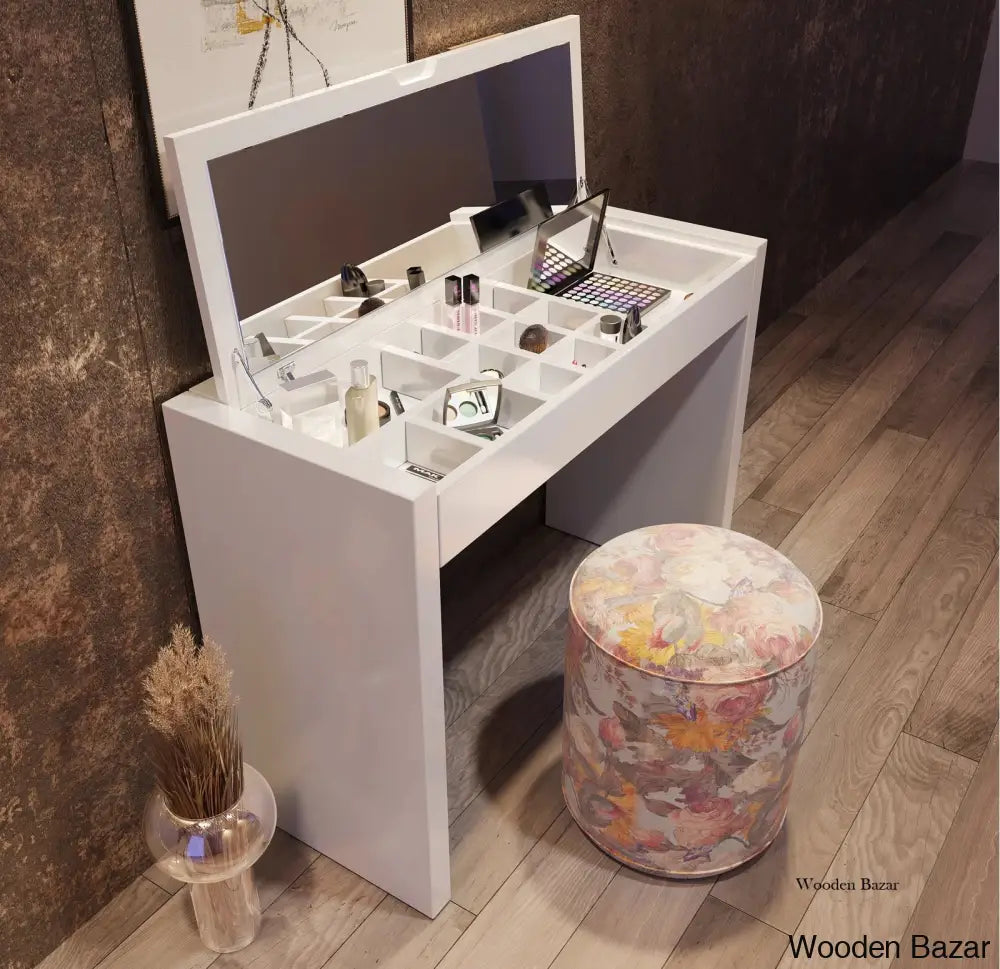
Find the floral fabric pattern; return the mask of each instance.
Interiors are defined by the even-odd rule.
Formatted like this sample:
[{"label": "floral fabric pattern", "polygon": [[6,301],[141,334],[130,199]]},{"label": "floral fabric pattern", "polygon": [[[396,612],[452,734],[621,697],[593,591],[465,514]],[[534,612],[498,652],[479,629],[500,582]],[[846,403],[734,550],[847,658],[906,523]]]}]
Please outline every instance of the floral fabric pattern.
[{"label": "floral fabric pattern", "polygon": [[587,557],[573,578],[570,595],[571,614],[603,651],[634,667],[687,682],[738,683],[776,673],[800,660],[818,636],[822,619],[821,603],[809,580],[784,556],[753,538],[725,529],[700,525],[675,524],[642,529],[621,535]]},{"label": "floral fabric pattern", "polygon": [[[666,526],[627,534],[589,556],[573,580],[565,678],[563,754],[563,788],[567,806],[581,828],[600,848],[632,867],[664,876],[701,877],[734,868],[762,852],[777,834],[785,817],[794,767],[803,734],[813,669],[812,645],[821,623],[820,605],[811,585],[786,558],[745,536],[701,526]],[[734,562],[710,561],[709,550],[733,554]]]}]

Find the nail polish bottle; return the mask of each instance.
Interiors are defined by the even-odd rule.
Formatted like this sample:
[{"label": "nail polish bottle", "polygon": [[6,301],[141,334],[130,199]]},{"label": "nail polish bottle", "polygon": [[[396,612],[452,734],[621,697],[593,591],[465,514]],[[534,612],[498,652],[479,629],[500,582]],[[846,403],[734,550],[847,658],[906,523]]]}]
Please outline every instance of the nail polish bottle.
[{"label": "nail polish bottle", "polygon": [[370,373],[367,361],[363,360],[351,361],[351,385],[345,393],[345,413],[349,444],[354,444],[379,428],[377,381]]},{"label": "nail polish bottle", "polygon": [[463,331],[476,336],[480,335],[480,283],[479,276],[475,274],[469,274],[463,277],[462,291],[463,307]]}]

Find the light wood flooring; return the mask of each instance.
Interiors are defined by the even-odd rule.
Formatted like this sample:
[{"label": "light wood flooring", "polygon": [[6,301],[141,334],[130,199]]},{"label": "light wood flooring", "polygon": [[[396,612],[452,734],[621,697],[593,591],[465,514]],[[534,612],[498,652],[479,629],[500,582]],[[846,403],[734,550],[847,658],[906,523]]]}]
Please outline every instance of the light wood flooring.
[{"label": "light wood flooring", "polygon": [[[812,578],[826,605],[818,671],[788,824],[775,844],[755,864],[713,882],[669,883],[634,874],[600,853],[575,829],[563,807],[559,786],[561,667],[567,586],[588,544],[541,528],[471,568],[444,570],[453,899],[432,922],[280,831],[258,869],[265,922],[259,939],[242,953],[218,957],[200,947],[186,891],[151,872],[138,880],[40,964],[46,969],[651,969],[771,969],[806,963],[787,952],[789,932],[832,938],[906,939],[911,934],[992,940],[984,966],[997,966],[997,429],[998,261],[996,168],[966,165],[951,172],[758,337],[734,526],[782,549]],[[818,892],[797,887],[801,877],[899,882],[898,891]],[[490,579],[471,585],[461,577],[475,572]]]}]

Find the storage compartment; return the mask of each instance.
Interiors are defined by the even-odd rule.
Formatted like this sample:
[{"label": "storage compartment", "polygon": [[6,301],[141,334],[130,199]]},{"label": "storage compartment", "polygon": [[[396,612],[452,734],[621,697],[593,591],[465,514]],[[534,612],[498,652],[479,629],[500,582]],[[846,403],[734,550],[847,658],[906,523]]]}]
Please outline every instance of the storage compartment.
[{"label": "storage compartment", "polygon": [[[511,388],[505,382],[502,386],[498,413],[497,426],[505,430],[513,429],[518,423],[546,402],[542,399]],[[442,418],[445,397],[444,393],[437,393],[419,411],[420,418],[445,428]],[[470,431],[461,431],[451,428],[447,429],[453,433],[466,435],[479,439]]]},{"label": "storage compartment", "polygon": [[[376,435],[360,443],[378,448],[383,463],[395,468],[399,468],[425,480],[433,481],[435,475],[444,476],[480,452],[484,443],[472,436],[446,429],[437,429],[417,422],[394,419]],[[418,470],[409,470],[408,465],[416,465],[418,469],[433,473],[429,475]]]},{"label": "storage compartment", "polygon": [[441,359],[451,355],[467,346],[467,341],[458,336],[443,332],[435,328],[424,327],[416,323],[405,322],[387,331],[377,342],[387,347],[397,347],[435,359]]},{"label": "storage compartment", "polygon": [[590,308],[582,308],[577,305],[570,303],[553,300],[539,300],[540,304],[545,308],[546,316],[545,323],[574,331],[588,323],[595,323],[595,311]]},{"label": "storage compartment", "polygon": [[682,298],[689,291],[695,292],[738,263],[742,256],[684,242],[679,242],[637,231],[621,231],[609,226],[617,258],[617,265],[611,265],[606,257],[599,261],[598,269],[609,274],[648,281],[672,290],[672,297],[677,294]]},{"label": "storage compartment", "polygon": [[397,391],[404,399],[404,403],[413,404],[458,379],[460,374],[454,370],[440,367],[401,353],[369,345],[360,345],[334,360],[330,368],[338,378],[342,398],[350,384],[350,365],[353,360],[364,360],[368,363],[369,371],[377,380],[380,400],[386,400],[390,391]]},{"label": "storage compartment", "polygon": [[317,439],[338,447],[348,447],[343,405],[338,401],[290,416],[275,409],[272,418],[275,422]]},{"label": "storage compartment", "polygon": [[491,304],[493,308],[509,314],[516,315],[522,314],[539,301],[525,290],[505,287],[494,283],[491,288]]},{"label": "storage compartment", "polygon": [[343,329],[354,321],[343,319],[320,317],[295,316],[287,318],[286,325],[290,331],[294,330],[293,335],[299,339],[313,341],[329,336]]},{"label": "storage compartment", "polygon": [[[421,320],[413,322],[423,322],[440,328],[450,333],[455,333],[473,338],[473,334],[467,334],[460,330],[456,330],[451,324],[451,315],[453,308],[448,306],[442,300],[436,302],[426,310]],[[507,314],[489,310],[480,302],[480,337],[492,331],[498,326],[510,318]]]},{"label": "storage compartment", "polygon": [[543,400],[509,388],[504,388],[501,397],[500,403],[498,425],[506,430],[512,429],[522,420],[531,414],[545,403]]},{"label": "storage compartment", "polygon": [[356,309],[361,301],[357,298],[338,295],[324,298],[322,302],[326,315],[333,317],[343,316]]},{"label": "storage compartment", "polygon": [[522,350],[520,343],[522,335],[529,326],[540,325],[544,327],[546,344],[544,352],[550,351],[561,341],[566,337],[565,333],[544,324],[535,324],[519,319],[509,320],[497,327],[488,335],[486,342],[490,345],[507,350],[513,350],[535,354],[534,350]]},{"label": "storage compartment", "polygon": [[[307,346],[314,341],[307,339],[272,336],[267,336],[267,340],[273,353],[281,356]],[[245,353],[252,363],[256,361],[263,361],[267,358],[262,343],[252,335],[246,338],[244,346]]]},{"label": "storage compartment", "polygon": [[479,343],[468,343],[461,352],[449,360],[449,366],[461,371],[464,376],[471,380],[476,378],[483,370],[497,370],[506,378],[528,363],[532,362],[533,355],[518,351],[507,350]]},{"label": "storage compartment", "polygon": [[546,396],[555,396],[572,386],[582,375],[579,368],[569,369],[536,360],[531,360],[504,381],[504,387],[527,392],[531,394],[540,393]]},{"label": "storage compartment", "polygon": [[604,362],[617,351],[618,345],[580,338],[574,336],[550,346],[544,355],[546,361],[563,365],[584,368],[593,368]]}]

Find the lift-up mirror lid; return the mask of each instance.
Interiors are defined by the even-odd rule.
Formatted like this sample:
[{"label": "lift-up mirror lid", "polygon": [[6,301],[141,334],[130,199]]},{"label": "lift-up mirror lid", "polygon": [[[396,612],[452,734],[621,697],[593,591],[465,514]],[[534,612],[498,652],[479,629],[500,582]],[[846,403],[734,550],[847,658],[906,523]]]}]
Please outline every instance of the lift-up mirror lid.
[{"label": "lift-up mirror lid", "polygon": [[[553,205],[568,202],[585,172],[579,18],[571,16],[470,44],[425,59],[165,137],[166,153],[187,244],[218,395],[235,407],[247,399],[249,387],[243,362],[258,370],[271,364],[271,358],[251,360],[253,316],[337,276],[345,261],[404,274],[386,254],[412,255],[406,244],[417,238],[426,240],[418,250],[427,280],[446,274],[476,253],[475,234],[458,209],[474,210],[516,194],[532,183],[544,182]],[[404,295],[408,287],[387,281],[389,297]],[[275,354],[282,356],[298,344],[291,340]]]}]

